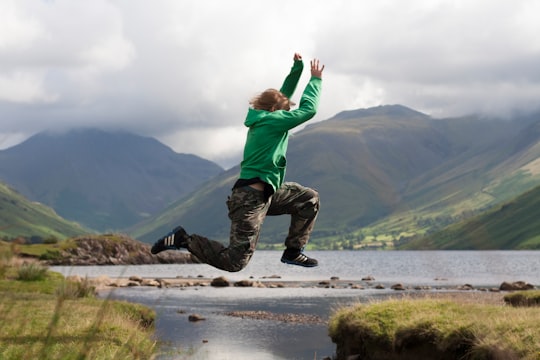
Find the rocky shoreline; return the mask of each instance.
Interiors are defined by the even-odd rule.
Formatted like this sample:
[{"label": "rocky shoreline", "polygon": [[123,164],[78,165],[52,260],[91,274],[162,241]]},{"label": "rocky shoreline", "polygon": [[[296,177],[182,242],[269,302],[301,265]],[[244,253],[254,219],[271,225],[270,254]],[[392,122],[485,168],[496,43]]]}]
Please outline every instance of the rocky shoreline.
[{"label": "rocky shoreline", "polygon": [[[369,276],[354,281],[332,277],[328,279],[295,281],[285,281],[278,275],[271,275],[258,279],[250,278],[238,281],[230,281],[225,277],[209,278],[201,276],[193,277],[159,278],[145,278],[141,276],[132,276],[128,278],[111,278],[107,276],[85,279],[78,276],[69,276],[68,280],[79,282],[86,282],[95,288],[97,292],[120,287],[136,287],[143,286],[163,288],[173,288],[226,287],[280,288],[288,287],[305,288],[356,289],[360,291],[365,289],[386,290],[392,290],[397,294],[404,294],[408,296],[451,297],[465,301],[496,303],[503,304],[504,292],[535,289],[534,285],[521,281],[510,283],[504,282],[498,287],[475,287],[466,283],[459,286],[448,286],[442,285],[432,286],[401,284],[403,283],[384,284]],[[74,266],[105,265],[181,264],[198,262],[189,253],[170,251],[155,255],[151,254],[149,245],[120,234],[106,234],[97,236],[84,236],[73,239],[73,246],[62,249],[58,255],[44,261],[48,265]],[[312,319],[308,320],[293,314],[282,319],[273,313],[265,314],[258,312],[248,313],[228,314],[234,316],[283,321],[319,321]],[[433,279],[438,282],[446,279]]]},{"label": "rocky shoreline", "polygon": [[150,246],[122,234],[107,234],[94,236],[90,235],[70,239],[72,244],[54,252],[50,252],[43,261],[48,265],[55,266],[81,266],[104,265],[140,265],[163,264],[180,264],[193,263],[194,261],[189,253],[176,251],[167,251],[154,255],[150,253]]},{"label": "rocky shoreline", "polygon": [[[504,282],[498,287],[475,287],[469,284],[465,284],[457,286],[423,286],[406,285],[399,283],[388,285],[378,282],[372,277],[367,277],[360,280],[342,280],[337,277],[333,277],[328,280],[282,280],[279,275],[272,275],[258,279],[251,278],[232,282],[225,277],[208,278],[201,275],[196,277],[156,278],[146,278],[139,276],[132,276],[125,278],[117,278],[113,279],[105,275],[87,280],[99,290],[118,287],[152,286],[162,288],[172,288],[201,287],[211,286],[216,287],[243,287],[266,288],[280,288],[287,287],[302,288],[311,287],[341,289],[356,289],[360,290],[369,289],[403,291],[413,291],[421,292],[441,290],[466,292],[470,291],[499,293],[497,292],[531,290],[535,289],[534,285],[522,281],[510,282]],[[85,280],[78,276],[68,276],[68,280],[80,282]]]},{"label": "rocky shoreline", "polygon": [[[180,290],[185,290],[189,288],[216,287],[271,288],[317,288],[340,289],[357,289],[360,295],[362,290],[370,289],[381,290],[393,290],[397,296],[405,296],[413,298],[448,298],[462,302],[504,305],[504,296],[512,291],[536,289],[532,284],[520,281],[509,283],[504,282],[497,288],[474,287],[469,284],[458,286],[441,286],[433,287],[404,285],[400,283],[388,286],[378,282],[372,277],[356,281],[344,280],[334,277],[328,280],[283,281],[279,275],[273,275],[259,279],[252,278],[238,281],[230,281],[225,277],[207,278],[202,276],[194,277],[158,278],[146,278],[139,276],[132,276],[124,278],[111,278],[107,276],[101,276],[94,278],[83,278],[77,275],[67,276],[67,280],[77,282],[86,282],[95,288],[97,292],[104,292],[119,288],[139,287],[176,288]],[[224,314],[230,316],[260,320],[266,320],[301,323],[323,323],[325,319],[306,315],[292,314],[281,314],[257,311],[239,311]],[[194,313],[193,321],[204,320],[199,318]]]}]

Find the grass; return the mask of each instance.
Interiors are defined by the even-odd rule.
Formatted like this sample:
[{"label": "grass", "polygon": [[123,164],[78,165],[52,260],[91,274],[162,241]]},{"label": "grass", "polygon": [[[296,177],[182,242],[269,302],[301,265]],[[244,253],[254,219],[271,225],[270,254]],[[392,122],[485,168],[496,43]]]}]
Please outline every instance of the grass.
[{"label": "grass", "polygon": [[520,291],[509,294],[504,297],[504,302],[513,306],[540,306],[540,290],[535,290],[533,291]]},{"label": "grass", "polygon": [[[148,308],[138,304],[94,298],[95,290],[87,281],[76,283],[68,282],[59,274],[48,271],[39,264],[17,263],[7,247],[0,247],[0,335],[0,359],[78,359],[150,359],[154,357],[155,343],[152,339],[155,313]],[[22,280],[21,273],[25,274]]]},{"label": "grass", "polygon": [[64,219],[60,217],[50,208],[41,204],[33,202],[29,200],[5,184],[0,181],[0,237],[5,238],[16,238],[21,236],[26,238],[37,237],[44,239],[52,238],[63,239],[72,236],[85,234],[91,231],[82,227],[78,224]]},{"label": "grass", "polygon": [[25,263],[17,269],[17,280],[24,281],[42,281],[46,279],[47,275],[47,271],[48,271],[46,267],[42,266],[38,263],[32,263]]},{"label": "grass", "polygon": [[403,359],[426,358],[449,359],[523,359],[536,360],[540,359],[540,343],[537,338],[540,333],[540,307],[517,308],[498,305],[467,303],[446,299],[405,299],[388,300],[369,304],[361,304],[338,310],[331,318],[329,324],[329,333],[332,339],[337,345],[337,360],[345,359],[349,356],[359,354],[363,359]]},{"label": "grass", "polygon": [[0,248],[6,249],[11,248],[11,253],[15,253],[19,255],[47,260],[47,258],[54,256],[61,257],[61,251],[66,249],[73,248],[77,246],[73,238],[71,238],[55,243],[23,244],[17,244],[5,242],[0,240]]},{"label": "grass", "polygon": [[461,249],[475,249],[479,250],[496,249],[508,249],[529,250],[540,249],[540,224],[536,220],[540,215],[540,187],[537,187],[513,199],[463,221],[455,223],[422,239],[413,240],[403,248],[438,249],[446,250]]}]

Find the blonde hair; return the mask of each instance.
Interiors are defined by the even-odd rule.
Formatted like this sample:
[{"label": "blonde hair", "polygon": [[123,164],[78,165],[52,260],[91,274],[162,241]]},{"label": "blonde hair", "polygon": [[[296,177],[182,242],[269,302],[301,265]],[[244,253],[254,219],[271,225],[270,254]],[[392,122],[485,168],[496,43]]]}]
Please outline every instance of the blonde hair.
[{"label": "blonde hair", "polygon": [[291,106],[296,105],[288,99],[283,93],[275,89],[268,89],[251,99],[249,103],[254,109],[270,111],[270,112],[278,110],[290,110]]}]

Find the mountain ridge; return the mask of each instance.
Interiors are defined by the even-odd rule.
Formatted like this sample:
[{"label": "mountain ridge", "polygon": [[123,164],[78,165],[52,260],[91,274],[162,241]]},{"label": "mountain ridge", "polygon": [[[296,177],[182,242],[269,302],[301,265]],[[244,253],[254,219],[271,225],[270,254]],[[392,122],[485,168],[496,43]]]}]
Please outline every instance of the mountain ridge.
[{"label": "mountain ridge", "polygon": [[[437,119],[400,105],[387,105],[379,107],[346,111],[321,122],[310,124],[292,135],[289,145],[286,181],[295,181],[319,190],[322,208],[309,246],[323,249],[394,248],[503,203],[540,184],[540,113],[508,120],[471,116]],[[71,132],[70,145],[44,134],[32,140],[48,142],[49,149],[27,147],[25,156],[17,159],[20,172],[36,182],[30,188],[57,201],[62,199],[71,216],[85,216],[101,221],[109,214],[126,214],[122,196],[146,203],[156,200],[155,188],[186,185],[186,179],[179,176],[192,166],[207,169],[208,162],[195,156],[181,157],[195,162],[191,165],[177,164],[178,154],[154,139],[140,139],[131,135],[106,134],[118,140],[101,142],[90,136],[84,142]],[[183,225],[187,231],[225,241],[228,237],[229,223],[225,201],[240,171],[238,165],[227,170],[219,168],[216,174],[198,177],[191,190],[171,195],[159,204],[156,211],[137,212],[129,221],[123,222],[109,218],[108,228],[118,229],[146,242],[152,242],[177,225]],[[280,248],[288,228],[289,217],[268,217],[265,222],[259,243],[260,248]],[[74,188],[86,182],[120,196],[103,211],[95,206],[110,200],[106,194]],[[6,174],[6,150],[0,152],[0,178]],[[55,153],[57,165],[53,166],[41,159],[41,155]],[[76,172],[66,179],[64,167]],[[87,152],[70,151],[77,146]],[[111,176],[121,167],[120,176]],[[135,146],[126,140],[122,136],[134,140]],[[51,189],[56,191],[56,198],[51,195]],[[134,183],[133,179],[149,181]],[[65,186],[59,189],[57,181]],[[102,135],[98,129],[93,134]]]},{"label": "mountain ridge", "polygon": [[96,129],[78,129],[62,133],[45,132],[37,134],[20,144],[0,152],[0,179],[9,184],[30,199],[43,203],[55,209],[57,213],[67,219],[79,222],[91,228],[102,231],[122,229],[131,225],[150,215],[158,212],[173,200],[192,190],[202,182],[224,170],[214,163],[191,154],[179,154],[156,140],[124,132],[108,132]]},{"label": "mountain ridge", "polygon": [[[540,150],[533,145],[515,152],[508,151],[511,142],[519,143],[524,129],[540,121],[538,114],[525,120],[518,119],[511,121],[473,116],[458,118],[436,119],[402,106],[383,106],[375,108],[341,113],[329,119],[309,125],[292,136],[289,145],[286,181],[295,181],[319,190],[322,206],[312,238],[313,245],[337,249],[346,242],[356,246],[374,231],[390,233],[396,244],[402,236],[416,236],[444,226],[448,223],[490,207],[529,189],[540,182],[539,175],[518,170],[540,156]],[[157,218],[150,218],[129,231],[144,241],[151,241],[177,225],[183,225],[188,231],[223,240],[227,239],[229,222],[223,203],[240,169],[236,167],[211,180],[200,190],[175,203]],[[287,217],[270,218],[265,221],[260,242],[264,246],[279,246],[287,231]],[[406,213],[414,213],[400,231],[396,226]],[[510,161],[511,157],[519,157],[519,161]]]}]

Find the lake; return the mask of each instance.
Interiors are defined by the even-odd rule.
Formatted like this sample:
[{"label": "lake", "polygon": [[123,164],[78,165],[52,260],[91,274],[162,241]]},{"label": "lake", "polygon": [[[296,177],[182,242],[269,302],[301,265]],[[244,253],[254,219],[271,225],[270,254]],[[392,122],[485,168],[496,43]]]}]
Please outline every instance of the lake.
[{"label": "lake", "polygon": [[[525,281],[540,286],[540,251],[312,251],[307,254],[320,260],[317,268],[305,268],[282,264],[280,260],[281,251],[256,251],[249,265],[239,273],[227,273],[203,264],[125,266],[57,267],[50,268],[65,275],[124,277],[135,275],[147,278],[204,277],[210,278],[223,276],[232,281],[251,279],[258,280],[276,275],[281,277],[280,281],[319,281],[337,277],[341,280],[359,281],[368,275],[375,279],[371,284],[383,284],[387,289],[378,290],[366,284],[365,289],[310,287],[258,288],[229,287],[225,288],[204,287],[170,288],[136,287],[115,289],[110,292],[102,292],[101,296],[141,303],[156,309],[156,336],[161,345],[159,359],[230,360],[257,359],[263,360],[320,359],[334,354],[335,348],[327,334],[327,325],[318,323],[303,324],[232,317],[224,313],[231,311],[265,311],[281,314],[308,314],[327,319],[334,309],[344,305],[369,301],[397,293],[389,288],[392,284],[401,283],[406,286],[422,285],[445,291],[466,283],[478,287],[498,287],[503,282]],[[196,323],[188,321],[188,316],[195,313],[207,319]]]}]

